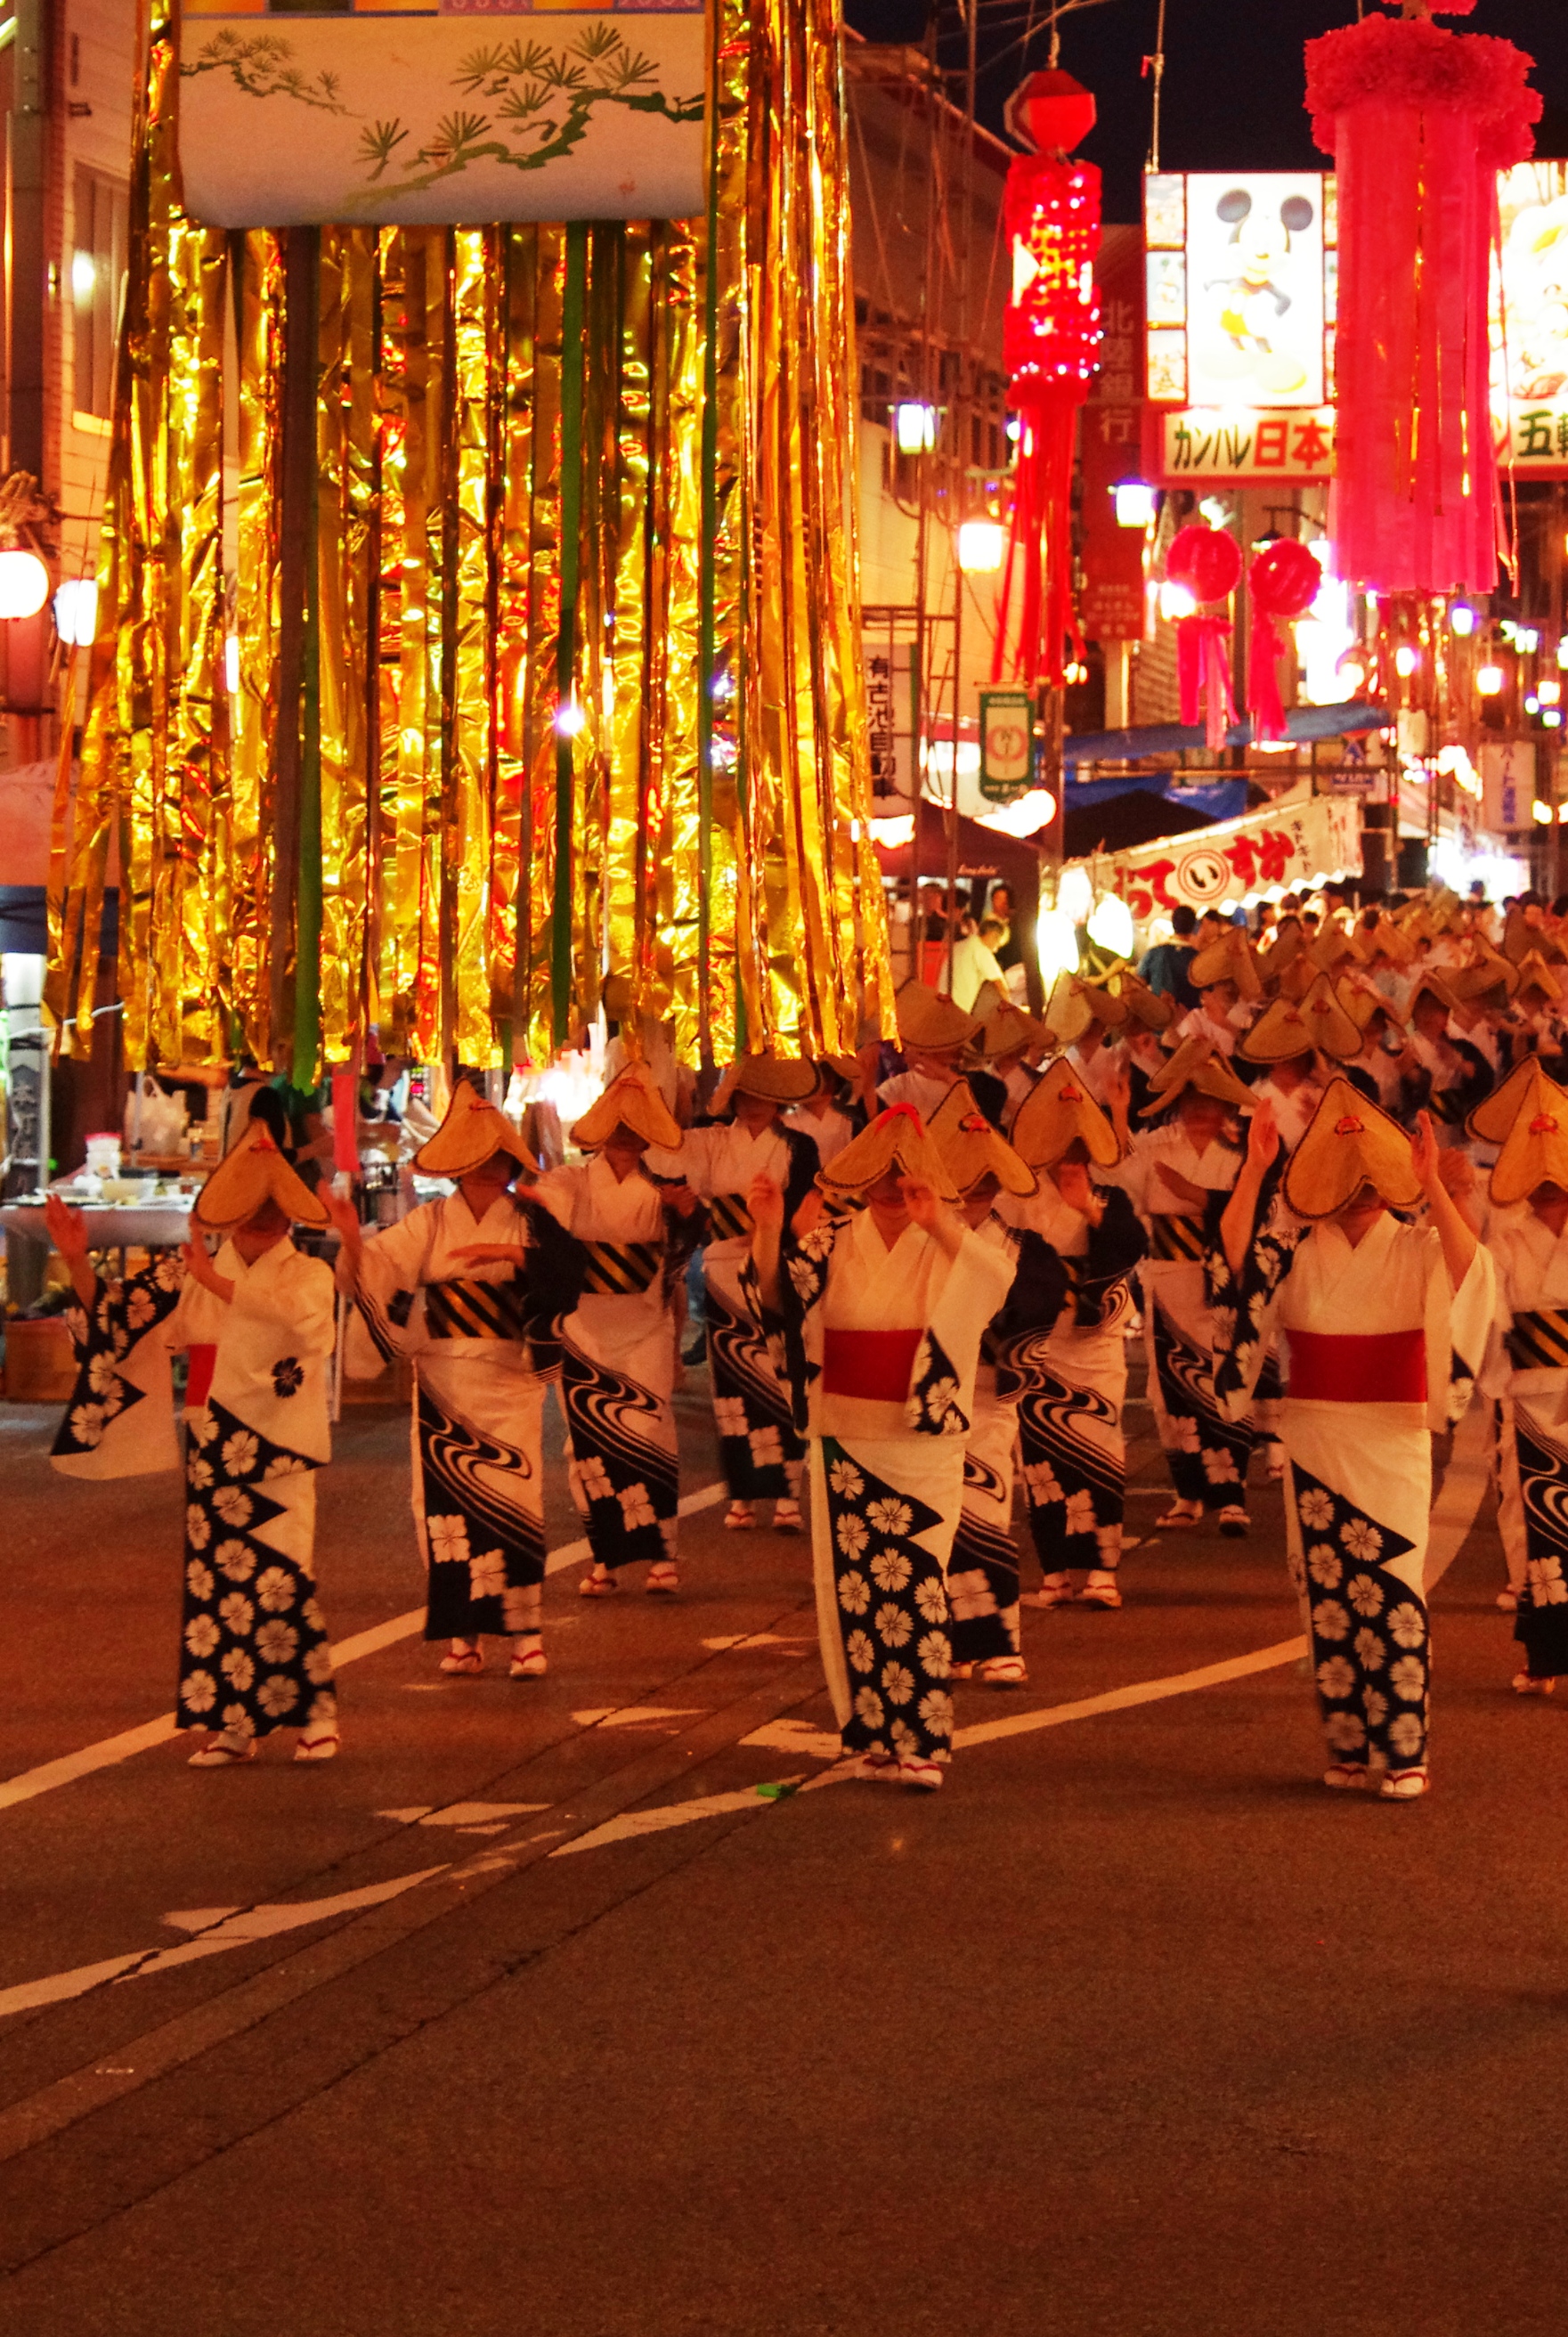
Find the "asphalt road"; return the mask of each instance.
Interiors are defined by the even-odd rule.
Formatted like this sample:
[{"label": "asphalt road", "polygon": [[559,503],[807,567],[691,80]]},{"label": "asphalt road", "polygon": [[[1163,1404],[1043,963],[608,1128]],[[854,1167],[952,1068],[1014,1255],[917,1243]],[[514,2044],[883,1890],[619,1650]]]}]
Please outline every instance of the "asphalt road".
[{"label": "asphalt road", "polygon": [[[1559,2058],[1568,2029],[1562,1780],[1567,1710],[1517,1699],[1488,1505],[1436,1596],[1435,1792],[1408,1807],[1329,1794],[1282,1559],[1278,1492],[1256,1491],[1252,1538],[1151,1537],[1126,1560],[1125,1611],[1027,1613],[1026,1691],[959,1690],[960,1751],[940,1795],[834,1783],[803,1543],[724,1534],[711,1503],[687,1521],[680,1600],[579,1601],[572,1562],[547,1589],[548,1679],[443,1682],[405,1617],[419,1601],[401,1418],[351,1411],[321,1490],[321,1595],[338,1646],[381,1636],[342,1671],[345,1754],[327,1768],[296,1768],[281,1738],[243,1772],[190,1772],[180,1740],[113,1747],[170,1709],[180,1500],[172,1480],[94,1487],[52,1477],[43,1414],[0,1412],[0,2330],[31,2337],[920,2337],[959,2329],[1055,2337],[1505,2337],[1562,2329]],[[687,1491],[716,1475],[696,1374],[685,1416]],[[1139,1410],[1131,1530],[1154,1517],[1161,1472]]]}]

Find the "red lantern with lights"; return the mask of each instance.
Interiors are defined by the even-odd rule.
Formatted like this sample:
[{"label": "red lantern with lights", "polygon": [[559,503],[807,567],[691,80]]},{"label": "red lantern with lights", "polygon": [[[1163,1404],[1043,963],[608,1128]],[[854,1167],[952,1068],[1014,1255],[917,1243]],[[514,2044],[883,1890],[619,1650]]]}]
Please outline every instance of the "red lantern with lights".
[{"label": "red lantern with lights", "polygon": [[1222,748],[1237,716],[1232,699],[1228,644],[1232,622],[1227,610],[1203,604],[1226,603],[1242,578],[1242,557],[1236,540],[1225,532],[1197,522],[1182,528],[1172,540],[1166,557],[1166,581],[1185,590],[1195,606],[1175,621],[1181,723],[1196,725],[1201,699],[1204,709],[1206,742],[1211,750]]},{"label": "red lantern with lights", "polygon": [[1284,712],[1278,682],[1277,661],[1290,644],[1282,627],[1305,614],[1322,588],[1322,570],[1310,549],[1297,538],[1278,537],[1256,554],[1247,573],[1254,621],[1247,666],[1247,705],[1252,715],[1254,741],[1278,741],[1286,738]]},{"label": "red lantern with lights", "polygon": [[[1070,151],[1095,123],[1095,97],[1069,74],[1056,71],[1033,73],[1007,109],[1009,128],[1038,151],[1012,161],[1006,184],[1003,216],[1012,283],[1004,321],[1004,359],[1019,429],[1009,541],[998,606],[993,680],[1007,674],[1031,686],[1065,684],[1067,647],[1082,651],[1072,600],[1071,497],[1078,413],[1099,362],[1100,304],[1092,269],[1100,241],[1101,174],[1094,165],[1070,160]],[[1015,578],[1021,588],[1016,631],[1011,621]]]}]

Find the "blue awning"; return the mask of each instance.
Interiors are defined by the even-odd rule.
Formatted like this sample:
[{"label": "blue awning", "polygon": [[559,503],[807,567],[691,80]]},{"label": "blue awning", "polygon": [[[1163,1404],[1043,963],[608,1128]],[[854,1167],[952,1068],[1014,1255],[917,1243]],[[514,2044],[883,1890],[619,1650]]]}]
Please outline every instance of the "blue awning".
[{"label": "blue awning", "polygon": [[[1067,765],[1104,761],[1132,761],[1153,756],[1203,748],[1207,740],[1203,726],[1161,725],[1067,737],[1064,742],[1064,759]],[[1302,744],[1385,728],[1392,719],[1387,708],[1362,701],[1326,707],[1296,707],[1286,714],[1287,737]],[[1227,747],[1244,747],[1252,744],[1252,725],[1250,718],[1232,728],[1226,734]]]}]

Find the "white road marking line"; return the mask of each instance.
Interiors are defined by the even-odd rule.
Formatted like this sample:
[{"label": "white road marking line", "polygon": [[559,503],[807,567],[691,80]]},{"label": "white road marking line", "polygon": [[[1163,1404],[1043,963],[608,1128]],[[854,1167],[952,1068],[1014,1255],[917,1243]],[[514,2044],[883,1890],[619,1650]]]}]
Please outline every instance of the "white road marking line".
[{"label": "white road marking line", "polygon": [[1087,1717],[1191,1692],[1286,1664],[1302,1655],[1308,1647],[1304,1635],[1256,1651],[1184,1673],[1137,1683],[1074,1702],[1016,1714],[959,1730],[954,1738],[955,1749],[1003,1740]]},{"label": "white road marking line", "polygon": [[[175,1714],[169,1714],[0,1783],[0,1810],[9,1808],[125,1760],[171,1739],[177,1733]],[[333,1646],[334,1669],[339,1669],[424,1629],[424,1609],[414,1609]],[[679,1514],[687,1515],[716,1505],[726,1494],[722,1480],[700,1488],[680,1500]],[[547,1559],[546,1574],[554,1574],[589,1557],[589,1542],[580,1539],[556,1550]]]},{"label": "white road marking line", "polygon": [[740,1741],[743,1746],[781,1751],[811,1758],[836,1761],[841,1757],[842,1746],[839,1736],[809,1722],[787,1716],[765,1725]]},{"label": "white road marking line", "polygon": [[537,1813],[551,1805],[546,1803],[526,1802],[463,1802],[446,1806],[415,1805],[409,1808],[376,1810],[375,1816],[405,1824],[418,1824],[427,1827],[470,1827],[488,1824]]},{"label": "white road marking line", "polygon": [[[166,1916],[163,1922],[182,1928],[213,1917],[215,1926],[181,1948],[135,1952],[0,1991],[0,2017],[75,1997],[102,1983],[135,1978],[387,1900],[451,1869],[440,1866],[332,1899],[230,1911],[214,1909]],[[1062,1705],[1014,1715],[958,1732],[957,1747],[988,1743],[1208,1687],[1284,1664],[1304,1652],[1306,1638],[1299,1637],[1241,1657]],[[845,1764],[803,1782],[792,1778],[771,1794],[755,1785],[623,1814],[547,1854],[552,1859],[747,1809],[774,1807],[795,1793],[854,1778],[854,1766]],[[816,1733],[803,1722],[788,1745],[794,1754],[815,1752],[803,1738]],[[756,1745],[787,1724],[788,1716],[738,1741]],[[512,1863],[505,1858],[480,1860],[460,1873],[482,1873]],[[820,1733],[837,1755],[837,1743]]]}]

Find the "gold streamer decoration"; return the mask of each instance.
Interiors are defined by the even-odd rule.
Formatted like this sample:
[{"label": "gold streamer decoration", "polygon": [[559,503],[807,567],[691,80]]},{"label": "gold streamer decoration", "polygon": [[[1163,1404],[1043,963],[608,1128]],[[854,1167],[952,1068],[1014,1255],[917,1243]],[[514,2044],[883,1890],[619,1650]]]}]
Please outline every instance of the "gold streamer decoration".
[{"label": "gold streamer decoration", "polygon": [[[670,1017],[681,1055],[839,1051],[891,1013],[882,892],[868,839],[869,776],[853,535],[854,371],[837,0],[712,0],[709,217],[700,221],[322,230],[315,300],[314,528],[307,704],[319,705],[320,953],[313,963],[315,862],[277,836],[279,638],[288,582],[281,529],[288,282],[279,235],[205,230],[180,210],[174,133],[178,37],[164,0],[152,0],[134,160],[131,259],[80,780],[60,795],[51,873],[49,1004],[66,1047],[86,1041],[112,837],[119,836],[126,1057],[133,1063],[211,1062],[241,1047],[284,1071],[319,999],[322,1061],[341,1064],[373,1048],[480,1067],[547,1059],[600,1008]],[[238,425],[233,575],[223,575],[225,402]],[[225,631],[238,637],[238,689],[225,689]],[[306,958],[275,967],[290,934]]]}]

